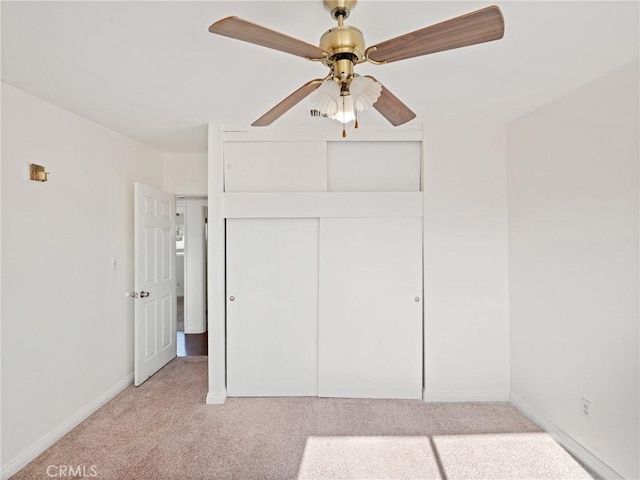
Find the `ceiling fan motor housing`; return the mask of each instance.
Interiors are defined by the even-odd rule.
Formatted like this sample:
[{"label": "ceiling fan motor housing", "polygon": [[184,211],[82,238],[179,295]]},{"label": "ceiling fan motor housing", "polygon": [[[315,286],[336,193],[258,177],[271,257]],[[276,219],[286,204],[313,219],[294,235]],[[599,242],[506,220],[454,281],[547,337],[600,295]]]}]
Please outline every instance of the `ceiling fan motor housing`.
[{"label": "ceiling fan motor housing", "polygon": [[355,63],[364,58],[365,52],[365,42],[362,32],[358,29],[352,26],[336,26],[323,34],[320,40],[319,47],[329,54],[329,64],[335,62],[338,56],[345,58],[349,53]]}]

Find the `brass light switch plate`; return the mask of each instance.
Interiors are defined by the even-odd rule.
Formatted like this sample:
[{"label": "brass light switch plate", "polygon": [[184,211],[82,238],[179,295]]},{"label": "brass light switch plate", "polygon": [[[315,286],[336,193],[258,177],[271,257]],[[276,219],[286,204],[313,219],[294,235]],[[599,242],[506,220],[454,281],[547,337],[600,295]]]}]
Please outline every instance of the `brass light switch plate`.
[{"label": "brass light switch plate", "polygon": [[48,179],[48,172],[45,171],[45,167],[40,165],[34,164],[30,164],[30,174],[29,179],[35,181],[46,182]]}]

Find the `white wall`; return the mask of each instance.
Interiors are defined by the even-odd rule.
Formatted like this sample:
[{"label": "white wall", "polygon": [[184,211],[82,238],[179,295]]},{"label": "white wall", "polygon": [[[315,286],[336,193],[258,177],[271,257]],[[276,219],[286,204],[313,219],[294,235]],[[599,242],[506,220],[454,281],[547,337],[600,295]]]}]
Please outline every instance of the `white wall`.
[{"label": "white wall", "polygon": [[[163,185],[162,155],[123,136],[4,84],[2,88],[2,361],[2,457],[3,477],[12,473],[111,395],[131,382],[133,367],[133,303],[123,295],[133,288],[133,181],[139,181],[158,187]],[[31,162],[44,165],[51,174],[47,183],[28,181],[28,169]],[[114,256],[119,264],[112,270]]]},{"label": "white wall", "polygon": [[173,154],[164,154],[164,190],[187,197],[183,202],[186,222],[185,246],[185,255],[177,256],[176,267],[180,269],[178,275],[178,294],[183,294],[185,298],[184,305],[185,333],[201,333],[206,331],[205,300],[205,279],[203,227],[204,218],[201,207],[207,204],[207,200],[188,198],[189,197],[206,197],[208,193],[208,154]]},{"label": "white wall", "polygon": [[[176,262],[175,266],[176,270],[176,296],[184,296],[184,289],[185,281],[184,274],[185,272],[184,249],[179,254],[176,250]],[[176,203],[176,214],[177,212],[176,223],[177,227],[185,224],[185,212],[186,208],[183,201],[179,200]]]},{"label": "white wall", "polygon": [[178,195],[193,196],[207,196],[208,192],[208,186],[207,182],[208,178],[207,170],[208,166],[208,159],[207,154],[164,154],[164,190]]},{"label": "white wall", "polygon": [[425,401],[507,400],[509,390],[509,374],[507,256],[506,169],[506,133],[503,127],[469,130],[426,130],[424,160],[425,221],[424,234],[425,366]]},{"label": "white wall", "polygon": [[184,255],[184,253],[176,254],[176,296],[184,296]]},{"label": "white wall", "polygon": [[204,208],[208,203],[206,199],[187,198],[181,201],[185,210],[185,244],[184,267],[184,330],[186,334],[202,333],[206,331],[205,278],[205,215]]},{"label": "white wall", "polygon": [[[638,65],[636,61],[510,124],[508,128],[510,297],[512,384],[513,400],[568,435],[626,479],[639,477],[639,269],[639,202]],[[590,421],[581,416],[580,397],[592,401]]]}]

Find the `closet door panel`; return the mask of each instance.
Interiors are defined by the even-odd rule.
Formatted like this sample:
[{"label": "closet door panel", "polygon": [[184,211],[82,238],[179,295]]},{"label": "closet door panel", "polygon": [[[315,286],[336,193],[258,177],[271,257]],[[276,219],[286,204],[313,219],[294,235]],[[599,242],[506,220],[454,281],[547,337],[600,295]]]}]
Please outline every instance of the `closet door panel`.
[{"label": "closet door panel", "polygon": [[420,191],[421,180],[421,142],[378,142],[354,141],[352,142],[329,142],[327,147],[328,191],[337,192],[401,192]]},{"label": "closet door panel", "polygon": [[327,191],[327,148],[325,142],[230,142],[225,144],[224,151],[225,175],[224,173],[225,192],[300,192]]},{"label": "closet door panel", "polygon": [[395,398],[422,398],[422,218],[363,218],[357,219],[320,219],[320,299],[319,322],[319,395],[330,397]]},{"label": "closet door panel", "polygon": [[227,224],[227,391],[229,396],[317,396],[317,375],[318,269],[318,219],[229,219]]}]

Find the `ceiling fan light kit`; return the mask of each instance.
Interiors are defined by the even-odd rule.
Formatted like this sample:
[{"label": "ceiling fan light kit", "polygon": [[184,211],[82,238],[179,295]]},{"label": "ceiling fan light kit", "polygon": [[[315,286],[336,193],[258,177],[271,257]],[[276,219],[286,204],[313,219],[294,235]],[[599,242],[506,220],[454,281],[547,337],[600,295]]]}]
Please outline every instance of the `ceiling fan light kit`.
[{"label": "ceiling fan light kit", "polygon": [[354,106],[357,111],[363,111],[372,107],[378,99],[382,92],[382,88],[381,84],[369,77],[357,75],[354,75],[350,81],[349,88],[350,92],[354,99]]},{"label": "ceiling fan light kit", "polygon": [[310,95],[310,100],[315,110],[318,110],[322,115],[329,116],[335,115],[338,110],[338,104],[337,100],[340,95],[340,88],[339,84],[331,79],[328,79],[323,81],[319,87]]},{"label": "ceiling fan light kit", "polygon": [[322,63],[330,69],[325,78],[311,80],[283,100],[253,123],[252,127],[269,125],[309,95],[314,108],[324,116],[340,121],[343,125],[342,136],[346,136],[345,125],[353,121],[358,129],[357,113],[373,107],[395,127],[414,119],[417,115],[372,76],[361,76],[354,72],[354,66],[366,62],[381,66],[396,61],[500,39],[504,34],[504,19],[498,6],[487,7],[422,29],[399,36],[367,48],[362,32],[356,27],[344,25],[344,21],[356,5],[358,0],[323,0],[324,7],[339,24],[322,35],[318,47],[236,17],[227,17],[209,26],[210,32],[285,52],[313,61]]},{"label": "ceiling fan light kit", "polygon": [[310,100],[314,109],[319,111],[322,115],[339,121],[344,124],[356,120],[358,112],[371,108],[381,95],[382,87],[378,82],[368,77],[353,74],[345,81],[341,81],[333,77],[326,79],[310,96]]}]

